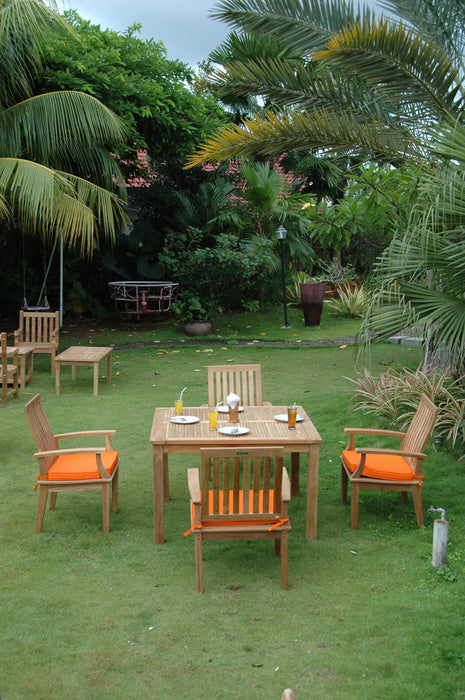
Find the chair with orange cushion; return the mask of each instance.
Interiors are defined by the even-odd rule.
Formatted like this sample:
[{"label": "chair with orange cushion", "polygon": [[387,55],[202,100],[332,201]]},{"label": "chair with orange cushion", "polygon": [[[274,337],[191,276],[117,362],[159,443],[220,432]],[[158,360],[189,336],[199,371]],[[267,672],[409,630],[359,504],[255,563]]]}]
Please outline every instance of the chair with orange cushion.
[{"label": "chair with orange cushion", "polygon": [[226,398],[231,392],[240,396],[242,406],[249,406],[270,405],[262,400],[261,369],[260,364],[251,364],[249,365],[224,365],[208,366],[208,405],[214,406],[222,401],[226,406]]},{"label": "chair with orange cushion", "polygon": [[[51,492],[50,511],[55,508],[57,493],[63,491],[102,490],[103,520],[103,532],[109,533],[110,511],[110,487],[111,489],[112,509],[115,513],[118,509],[118,477],[119,459],[118,454],[111,446],[110,438],[117,431],[111,430],[95,430],[58,434],[54,434],[46,416],[41,402],[41,398],[39,393],[24,406],[26,419],[39,451],[34,454],[39,463],[39,473],[38,477],[39,497],[36,524],[36,533],[41,532],[48,495]],[[105,447],[94,447],[59,449],[59,441],[66,438],[105,436]]]},{"label": "chair with orange cushion", "polygon": [[290,486],[288,474],[283,465],[283,447],[238,449],[225,447],[201,449],[201,470],[195,469],[188,469],[188,482],[191,501],[191,528],[186,534],[194,532],[197,591],[203,592],[202,551],[202,541],[207,540],[240,539],[273,539],[275,543],[275,555],[281,557],[281,572],[282,588],[288,590],[288,532],[291,528],[288,516],[288,505],[290,498]]},{"label": "chair with orange cushion", "polygon": [[[342,482],[341,499],[343,504],[347,503],[347,492],[349,480],[351,485],[351,529],[357,529],[359,496],[360,489],[395,491],[402,491],[402,500],[406,502],[408,491],[412,492],[418,528],[423,526],[423,515],[421,493],[423,459],[427,457],[423,450],[432,431],[436,420],[437,408],[427,396],[423,394],[416,412],[406,433],[392,430],[360,429],[345,428],[345,432],[350,434],[350,440],[347,449],[342,452],[341,461],[341,472]],[[357,434],[401,437],[400,449],[396,450],[373,447],[355,448],[355,438]]]}]

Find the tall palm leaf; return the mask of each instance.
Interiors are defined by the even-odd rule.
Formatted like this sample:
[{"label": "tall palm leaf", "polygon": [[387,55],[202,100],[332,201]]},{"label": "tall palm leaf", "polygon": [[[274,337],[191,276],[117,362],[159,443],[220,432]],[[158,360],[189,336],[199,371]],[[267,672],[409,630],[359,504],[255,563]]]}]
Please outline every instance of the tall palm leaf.
[{"label": "tall palm leaf", "polygon": [[99,231],[109,240],[113,237],[118,224],[125,216],[123,208],[125,192],[121,172],[107,149],[109,144],[123,141],[127,133],[120,120],[93,97],[79,93],[63,92],[33,96],[34,79],[40,69],[41,49],[52,31],[66,29],[70,31],[65,21],[49,7],[38,0],[5,0],[0,9],[0,152],[0,219],[10,218],[27,233],[51,238],[61,233],[69,244],[80,246],[81,253],[91,254]]}]

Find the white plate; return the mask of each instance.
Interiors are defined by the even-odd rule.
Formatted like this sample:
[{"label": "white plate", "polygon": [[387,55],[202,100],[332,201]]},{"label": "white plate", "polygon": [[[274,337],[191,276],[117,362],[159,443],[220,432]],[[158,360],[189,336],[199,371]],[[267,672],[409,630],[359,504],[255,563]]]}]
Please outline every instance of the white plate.
[{"label": "white plate", "polygon": [[226,435],[230,435],[234,436],[243,435],[250,432],[249,428],[238,426],[237,427],[227,426],[228,427],[223,427],[218,429],[218,432]]},{"label": "white plate", "polygon": [[200,418],[196,416],[185,415],[182,415],[178,416],[170,417],[169,421],[175,423],[180,424],[189,424],[199,422]]},{"label": "white plate", "polygon": [[[288,422],[288,415],[286,414],[279,414],[274,416],[274,419],[283,422]],[[300,422],[304,420],[304,416],[297,414],[296,419],[297,422]]]},{"label": "white plate", "polygon": [[[222,406],[218,406],[218,412],[221,413],[229,413],[229,408],[228,406],[220,405]],[[244,411],[244,407],[242,406],[239,407],[239,412],[240,412]]]}]

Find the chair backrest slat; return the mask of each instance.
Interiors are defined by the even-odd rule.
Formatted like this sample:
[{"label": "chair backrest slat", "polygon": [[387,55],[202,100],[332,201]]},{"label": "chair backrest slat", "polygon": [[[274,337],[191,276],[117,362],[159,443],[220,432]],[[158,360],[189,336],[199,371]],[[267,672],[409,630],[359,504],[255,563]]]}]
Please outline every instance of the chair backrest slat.
[{"label": "chair backrest slat", "polygon": [[283,447],[261,448],[257,447],[244,450],[238,450],[234,448],[209,448],[201,449],[201,486],[202,494],[209,493],[209,498],[203,497],[201,512],[202,522],[215,521],[267,520],[281,516],[282,499]]},{"label": "chair backrest slat", "polygon": [[247,406],[258,405],[262,405],[261,365],[257,364],[249,365],[220,365],[208,367],[208,400],[210,405],[215,405],[220,402],[226,403],[226,398],[229,393],[235,393],[240,396],[242,405]]},{"label": "chair backrest slat", "polygon": [[[403,439],[401,447],[404,451],[422,453],[430,435],[434,427],[438,410],[434,403],[423,393],[418,408]],[[416,472],[417,460],[408,456],[407,460],[414,471]]]},{"label": "chair backrest slat", "polygon": [[[42,406],[40,394],[37,394],[24,406],[25,416],[36,445],[39,451],[57,450],[59,446]],[[47,467],[53,462],[54,457],[51,457],[46,460]]]}]

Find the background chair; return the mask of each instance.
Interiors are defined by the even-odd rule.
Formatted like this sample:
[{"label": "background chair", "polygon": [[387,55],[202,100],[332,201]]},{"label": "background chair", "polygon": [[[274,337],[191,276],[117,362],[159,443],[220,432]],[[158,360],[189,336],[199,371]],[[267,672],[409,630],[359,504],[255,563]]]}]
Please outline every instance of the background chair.
[{"label": "background chair", "polygon": [[202,554],[202,541],[207,540],[238,539],[273,539],[275,543],[275,556],[281,556],[281,576],[283,589],[288,590],[288,532],[291,528],[288,517],[288,505],[290,498],[290,485],[287,472],[283,466],[283,448],[252,448],[241,450],[226,447],[201,449],[201,470],[193,469],[188,469],[188,483],[191,501],[191,528],[186,535],[193,531],[195,539],[196,579],[198,592],[203,592]]},{"label": "background chair", "polygon": [[[425,394],[422,394],[418,408],[406,433],[397,431],[386,430],[345,428],[345,432],[350,434],[350,440],[347,449],[342,452],[341,461],[341,500],[343,504],[347,503],[347,492],[349,480],[351,485],[351,529],[357,529],[359,496],[360,489],[391,491],[401,491],[403,502],[407,500],[408,491],[412,491],[418,528],[423,526],[423,515],[421,494],[422,472],[423,460],[427,457],[423,450],[432,431],[436,420],[437,408]],[[355,434],[401,437],[400,449],[396,450],[373,447],[363,448],[355,448]]]},{"label": "background chair", "polygon": [[55,376],[55,357],[58,351],[59,345],[59,312],[47,312],[27,311],[21,310],[19,317],[19,327],[14,334],[14,342],[16,346],[22,346],[25,348],[32,348],[34,353],[51,354],[51,375]]},{"label": "background chair", "polygon": [[261,366],[258,364],[251,364],[247,365],[226,365],[208,366],[208,405],[213,406],[223,401],[226,406],[226,398],[231,391],[241,397],[241,405],[246,406],[253,406],[264,405],[262,398],[261,371]]},{"label": "background chair", "polygon": [[[13,396],[14,398],[18,398],[18,379],[19,375],[18,370],[18,350],[12,351],[7,349],[7,334],[3,331],[0,335],[1,349],[1,358],[0,373],[2,389],[2,402],[5,406],[7,402],[8,396]],[[9,388],[9,384],[11,384],[12,388]]]},{"label": "background chair", "polygon": [[[104,533],[109,533],[110,509],[110,486],[112,494],[112,509],[115,513],[118,508],[118,477],[119,461],[118,454],[111,446],[110,437],[117,431],[111,430],[98,430],[58,434],[53,433],[42,406],[41,398],[39,393],[24,406],[26,419],[39,451],[34,456],[38,459],[40,472],[38,476],[39,498],[36,525],[36,533],[41,532],[48,495],[51,492],[50,509],[54,510],[57,493],[62,491],[102,490],[103,528]],[[105,436],[105,447],[98,447],[59,449],[59,441],[66,438]]]}]

